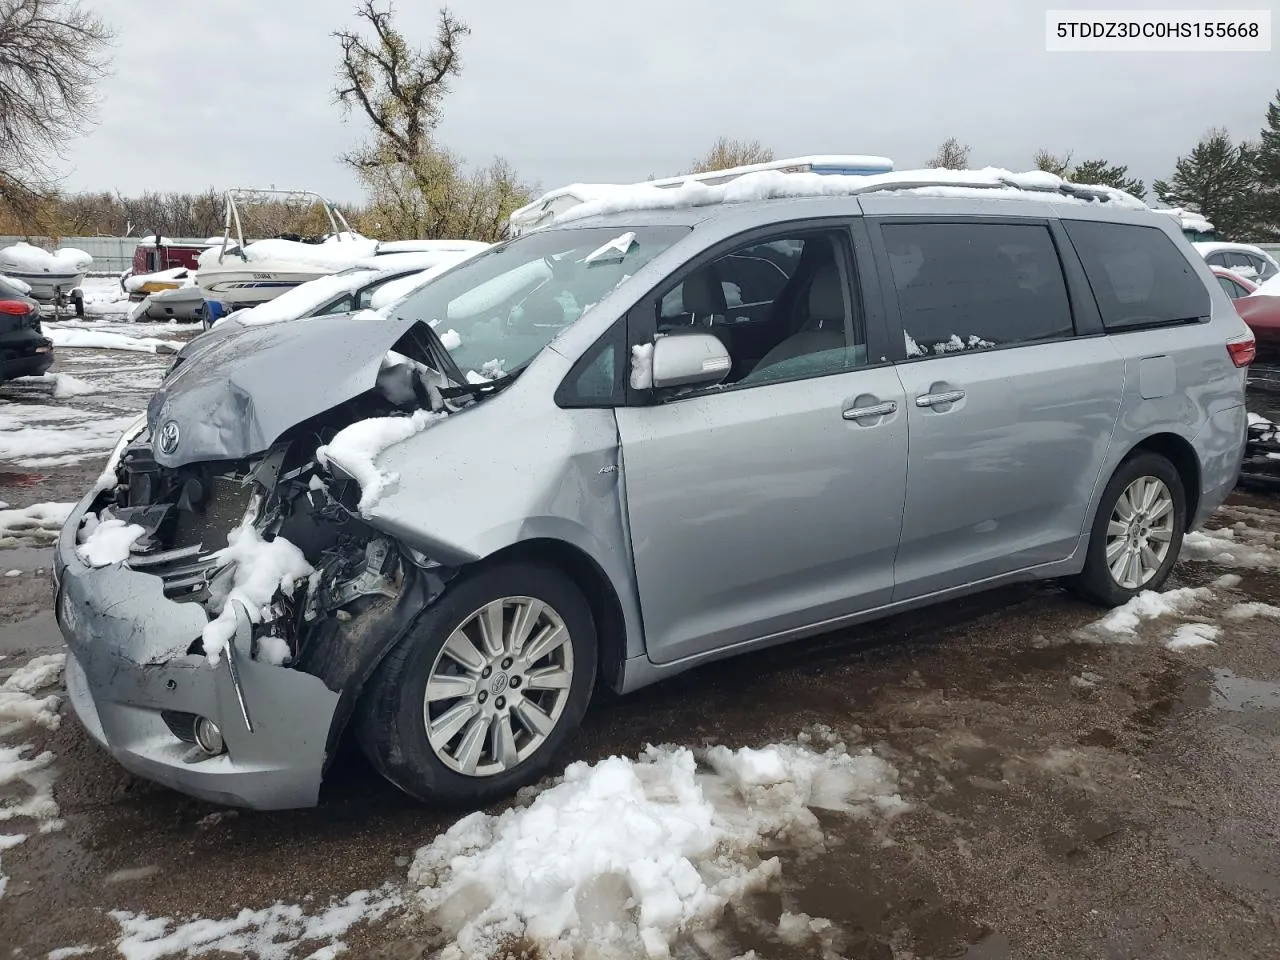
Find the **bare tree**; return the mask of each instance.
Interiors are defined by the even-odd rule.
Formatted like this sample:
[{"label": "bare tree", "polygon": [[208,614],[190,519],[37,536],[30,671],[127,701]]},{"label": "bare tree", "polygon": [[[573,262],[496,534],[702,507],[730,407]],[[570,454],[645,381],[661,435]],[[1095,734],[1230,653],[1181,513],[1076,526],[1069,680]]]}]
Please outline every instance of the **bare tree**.
[{"label": "bare tree", "polygon": [[0,203],[33,210],[38,199],[51,188],[64,145],[91,121],[96,104],[94,87],[107,71],[106,48],[114,35],[100,18],[81,7],[78,0],[0,0]]},{"label": "bare tree", "polygon": [[440,10],[434,42],[427,50],[412,48],[395,27],[392,7],[379,8],[373,0],[360,0],[355,14],[371,31],[370,38],[349,29],[334,33],[343,53],[334,97],[347,113],[358,110],[373,127],[373,139],[342,158],[353,168],[371,194],[371,207],[360,219],[384,235],[496,239],[509,213],[528,201],[530,192],[506,162],[497,157],[488,167],[468,173],[460,159],[434,141],[434,135],[450,80],[461,72],[460,42],[471,30],[447,9]]},{"label": "bare tree", "polygon": [[775,159],[774,151],[764,146],[759,140],[746,140],[719,136],[705,155],[693,161],[693,165],[687,173],[694,174],[771,161]]},{"label": "bare tree", "polygon": [[1057,155],[1042,147],[1033,157],[1033,163],[1036,169],[1052,173],[1065,179],[1070,177],[1073,152],[1069,151],[1063,155]]},{"label": "bare tree", "polygon": [[970,152],[970,146],[966,144],[961,144],[957,138],[951,136],[940,145],[934,157],[925,163],[926,167],[938,169],[951,169],[962,170],[968,167]]}]

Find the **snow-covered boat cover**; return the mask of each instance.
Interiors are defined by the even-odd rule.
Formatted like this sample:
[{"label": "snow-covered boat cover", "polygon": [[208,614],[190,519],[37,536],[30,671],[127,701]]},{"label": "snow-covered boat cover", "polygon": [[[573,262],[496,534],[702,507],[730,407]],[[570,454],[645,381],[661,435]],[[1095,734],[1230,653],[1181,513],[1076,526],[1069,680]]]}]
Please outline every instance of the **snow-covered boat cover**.
[{"label": "snow-covered boat cover", "polygon": [[24,241],[19,241],[0,250],[0,273],[67,275],[83,274],[91,265],[94,258],[83,250],[67,247],[50,252]]}]

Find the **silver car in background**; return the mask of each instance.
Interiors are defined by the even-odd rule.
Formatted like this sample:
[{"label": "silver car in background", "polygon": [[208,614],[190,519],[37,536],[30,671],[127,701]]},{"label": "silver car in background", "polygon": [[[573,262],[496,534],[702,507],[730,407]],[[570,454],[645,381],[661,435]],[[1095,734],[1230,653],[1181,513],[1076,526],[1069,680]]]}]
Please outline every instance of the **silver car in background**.
[{"label": "silver car in background", "polygon": [[[1186,532],[1203,523],[1235,485],[1246,432],[1244,381],[1253,341],[1223,291],[1170,219],[1102,200],[1057,203],[1062,197],[972,198],[871,191],[858,196],[769,200],[579,217],[496,246],[434,280],[377,318],[324,317],[234,332],[172,372],[63,530],[57,554],[58,618],[67,640],[70,699],[89,732],[130,770],[198,797],[265,809],[313,804],[340,737],[351,728],[376,768],[410,795],[438,804],[483,805],[545,774],[581,719],[597,684],[625,693],[706,662],[1016,581],[1064,577],[1083,598],[1113,606],[1165,583]],[[121,559],[86,561],[93,526],[113,520],[142,529]],[[245,543],[286,556],[264,601],[247,587]]]}]

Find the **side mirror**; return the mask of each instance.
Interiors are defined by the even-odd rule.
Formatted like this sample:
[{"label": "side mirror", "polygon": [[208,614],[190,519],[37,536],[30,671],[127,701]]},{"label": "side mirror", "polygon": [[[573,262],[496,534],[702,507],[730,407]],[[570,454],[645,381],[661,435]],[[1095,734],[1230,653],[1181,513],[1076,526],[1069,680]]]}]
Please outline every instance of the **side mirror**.
[{"label": "side mirror", "polygon": [[654,389],[681,386],[708,386],[721,382],[728,374],[733,363],[722,341],[714,335],[703,333],[688,333],[660,337],[655,340],[652,358],[652,381]]}]

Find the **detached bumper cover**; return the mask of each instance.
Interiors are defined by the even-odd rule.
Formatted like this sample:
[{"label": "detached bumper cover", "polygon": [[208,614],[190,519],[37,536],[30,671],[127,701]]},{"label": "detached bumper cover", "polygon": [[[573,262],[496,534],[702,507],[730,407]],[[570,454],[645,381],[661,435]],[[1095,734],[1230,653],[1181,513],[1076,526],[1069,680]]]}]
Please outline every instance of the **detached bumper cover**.
[{"label": "detached bumper cover", "polygon": [[[129,771],[195,797],[219,803],[261,809],[285,809],[315,805],[325,762],[325,743],[338,698],[316,676],[252,661],[246,641],[237,641],[236,661],[253,730],[247,728],[225,660],[213,668],[203,656],[186,654],[208,619],[200,605],[166,599],[158,577],[120,567],[88,568],[75,554],[76,531],[93,495],[78,503],[61,534],[55,555],[56,617],[68,645],[67,686],[73,708],[89,734]],[[161,715],[166,710],[206,717],[219,725],[227,748],[225,754],[191,763],[185,761],[193,746],[175,737]]]}]

